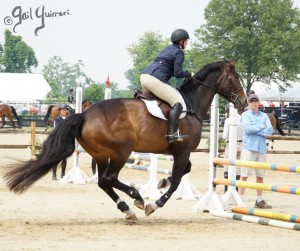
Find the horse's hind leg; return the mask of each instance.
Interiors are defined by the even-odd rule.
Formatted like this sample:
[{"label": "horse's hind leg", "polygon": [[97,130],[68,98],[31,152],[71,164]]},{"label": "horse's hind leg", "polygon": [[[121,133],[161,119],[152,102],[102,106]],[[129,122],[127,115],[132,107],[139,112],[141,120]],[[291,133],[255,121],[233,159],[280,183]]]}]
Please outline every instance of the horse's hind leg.
[{"label": "horse's hind leg", "polygon": [[181,153],[183,154],[174,155],[174,161],[172,171],[172,175],[170,178],[171,185],[167,192],[162,195],[155,203],[156,204],[147,204],[145,208],[145,214],[148,216],[158,209],[159,207],[163,207],[167,201],[171,198],[172,194],[175,192],[179,185],[182,177],[185,172],[189,172],[191,166],[189,161],[190,153]]},{"label": "horse's hind leg", "polygon": [[111,165],[111,161],[105,160],[107,161],[101,161],[97,160],[98,170],[98,186],[109,195],[112,199],[117,205],[117,208],[122,212],[126,214],[126,219],[132,220],[136,220],[137,218],[135,214],[129,207],[116,193],[113,189],[113,184],[116,183],[117,177],[119,172],[115,173],[111,172],[111,170],[113,170],[114,165]]},{"label": "horse's hind leg", "polygon": [[14,129],[15,129],[15,124],[13,119],[11,119],[11,122]]},{"label": "horse's hind leg", "polygon": [[2,123],[1,128],[3,128],[6,123],[5,119],[5,115],[4,118],[2,115],[1,120],[2,118]]}]

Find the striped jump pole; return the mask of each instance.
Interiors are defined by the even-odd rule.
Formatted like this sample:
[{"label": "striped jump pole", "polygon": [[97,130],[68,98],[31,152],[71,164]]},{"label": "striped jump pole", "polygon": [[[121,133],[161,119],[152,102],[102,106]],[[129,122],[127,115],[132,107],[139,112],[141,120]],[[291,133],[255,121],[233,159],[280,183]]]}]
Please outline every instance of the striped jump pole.
[{"label": "striped jump pole", "polygon": [[230,185],[233,186],[247,188],[260,190],[276,192],[300,195],[300,188],[285,186],[269,185],[271,184],[259,183],[251,182],[236,180],[232,180],[217,178],[214,179],[214,184]]},{"label": "striped jump pole", "polygon": [[276,212],[272,212],[264,210],[262,210],[251,208],[250,209],[246,208],[236,207],[231,208],[232,212],[246,215],[250,215],[268,218],[285,221],[300,223],[300,216],[293,215]]},{"label": "striped jump pole", "polygon": [[[133,152],[129,157],[129,159],[136,160],[142,160],[151,161],[151,159],[150,154],[146,154]],[[172,155],[168,155],[158,154],[156,156],[158,160],[166,160],[173,161],[174,159]]]},{"label": "striped jump pole", "polygon": [[[151,166],[141,165],[132,164],[126,163],[124,166],[124,167],[137,170],[146,171],[150,172],[151,170]],[[172,173],[172,171],[167,169],[163,169],[157,168],[157,173],[166,174],[171,175]]]},{"label": "striped jump pole", "polygon": [[213,163],[216,165],[231,165],[245,167],[259,169],[268,170],[285,172],[289,172],[300,173],[300,166],[292,165],[286,165],[269,163],[255,162],[251,161],[237,160],[233,160],[222,158],[214,158],[214,159]]},{"label": "striped jump pole", "polygon": [[245,215],[239,214],[229,213],[222,211],[217,211],[215,210],[210,213],[214,216],[225,218],[242,221],[253,223],[261,224],[262,225],[266,225],[283,228],[300,231],[300,224],[296,223],[280,221],[281,220],[277,220],[262,218],[255,216]]}]

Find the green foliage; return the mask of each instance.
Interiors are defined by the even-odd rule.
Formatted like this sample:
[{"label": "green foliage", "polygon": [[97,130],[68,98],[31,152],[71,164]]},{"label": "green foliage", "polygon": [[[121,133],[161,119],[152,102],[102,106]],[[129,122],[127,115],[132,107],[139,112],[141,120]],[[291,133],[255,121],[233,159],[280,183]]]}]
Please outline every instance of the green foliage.
[{"label": "green foliage", "polygon": [[94,103],[104,99],[104,94],[106,85],[103,83],[104,84],[96,83],[92,83],[92,84],[83,90],[83,95],[82,100],[88,99],[92,102]]},{"label": "green foliage", "polygon": [[34,53],[33,49],[29,46],[23,41],[21,36],[14,36],[9,30],[5,30],[5,41],[4,48],[0,44],[0,71],[5,72],[18,73],[22,73],[31,72],[31,67],[37,67],[38,63]]},{"label": "green foliage", "polygon": [[47,98],[49,100],[66,101],[69,93],[69,88],[76,88],[79,83],[81,87],[89,86],[92,80],[86,76],[82,69],[84,66],[83,62],[80,60],[74,65],[68,64],[70,63],[63,62],[62,57],[54,56],[49,60],[47,65],[45,65],[43,69],[43,73],[45,78],[49,84],[52,90],[48,93]]},{"label": "green foliage", "polygon": [[[247,0],[243,1],[235,0],[211,0],[205,11],[205,17],[208,22],[195,31],[198,40],[194,45],[194,49],[198,51],[198,55],[205,55],[204,61],[216,61],[222,59],[238,58],[237,70],[241,75],[241,79],[245,86],[248,92],[255,81],[260,81],[266,86],[270,85],[270,81],[276,82],[283,88],[289,86],[288,81],[295,80],[300,71],[300,20],[299,10],[292,8],[292,0],[266,0],[262,1],[254,0]],[[199,65],[203,60],[196,57],[194,59],[195,64]]]},{"label": "green foliage", "polygon": [[168,45],[170,39],[165,39],[159,34],[155,32],[146,32],[143,37],[141,37],[137,43],[132,44],[128,47],[128,51],[133,61],[133,68],[127,71],[125,75],[130,82],[129,89],[133,90],[136,88],[141,89],[140,80],[140,75],[146,66],[150,64],[161,50]]},{"label": "green foliage", "polygon": [[[221,149],[225,149],[227,143],[225,139],[219,137],[218,142],[218,148]],[[206,144],[206,145],[209,150],[210,146],[210,139],[207,139]]]}]

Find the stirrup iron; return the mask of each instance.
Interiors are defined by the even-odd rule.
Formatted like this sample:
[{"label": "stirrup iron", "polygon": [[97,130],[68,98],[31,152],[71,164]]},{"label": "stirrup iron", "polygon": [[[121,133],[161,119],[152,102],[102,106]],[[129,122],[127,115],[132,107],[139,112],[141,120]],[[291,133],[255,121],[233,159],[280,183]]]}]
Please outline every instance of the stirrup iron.
[{"label": "stirrup iron", "polygon": [[189,137],[189,135],[184,135],[180,134],[179,129],[175,132],[176,133],[166,135],[167,138],[169,143],[174,143],[172,142],[178,141],[180,142]]}]

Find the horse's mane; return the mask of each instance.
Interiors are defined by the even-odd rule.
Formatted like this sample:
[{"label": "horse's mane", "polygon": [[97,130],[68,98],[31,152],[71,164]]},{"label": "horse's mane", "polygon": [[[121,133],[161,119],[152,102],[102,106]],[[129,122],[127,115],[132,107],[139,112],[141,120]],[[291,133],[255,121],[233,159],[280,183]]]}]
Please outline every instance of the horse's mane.
[{"label": "horse's mane", "polygon": [[[221,69],[227,61],[219,61],[217,62],[211,63],[206,65],[197,72],[193,77],[200,81],[204,81],[208,74],[210,73]],[[185,93],[191,90],[193,88],[191,88],[194,84],[195,80],[194,82],[192,78],[187,78],[179,88],[180,92]]]}]

